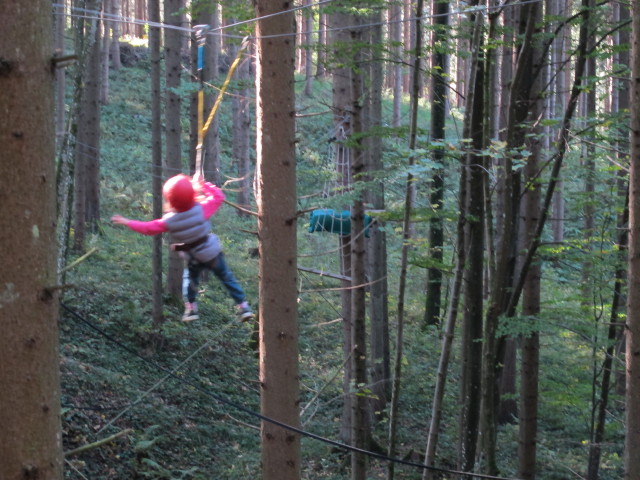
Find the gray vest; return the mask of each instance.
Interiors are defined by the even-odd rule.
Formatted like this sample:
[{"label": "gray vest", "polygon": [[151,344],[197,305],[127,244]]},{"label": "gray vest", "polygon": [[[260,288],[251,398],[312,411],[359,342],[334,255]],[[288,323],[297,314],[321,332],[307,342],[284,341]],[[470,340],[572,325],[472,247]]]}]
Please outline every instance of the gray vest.
[{"label": "gray vest", "polygon": [[206,237],[206,241],[200,243],[192,249],[188,250],[188,254],[197,261],[204,263],[209,262],[219,255],[222,249],[220,241],[216,234],[211,233],[211,226],[209,221],[204,218],[202,208],[200,204],[196,204],[190,209],[184,212],[171,212],[164,215],[163,220],[169,231],[171,243],[179,243],[188,244],[197,242]]}]

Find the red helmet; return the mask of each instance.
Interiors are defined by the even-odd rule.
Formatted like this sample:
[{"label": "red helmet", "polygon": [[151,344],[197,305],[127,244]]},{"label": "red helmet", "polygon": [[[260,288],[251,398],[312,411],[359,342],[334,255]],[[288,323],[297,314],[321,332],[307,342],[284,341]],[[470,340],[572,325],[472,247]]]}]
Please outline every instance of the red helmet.
[{"label": "red helmet", "polygon": [[183,212],[192,208],[195,202],[195,194],[190,177],[182,174],[179,174],[167,180],[163,187],[163,196],[176,211]]}]

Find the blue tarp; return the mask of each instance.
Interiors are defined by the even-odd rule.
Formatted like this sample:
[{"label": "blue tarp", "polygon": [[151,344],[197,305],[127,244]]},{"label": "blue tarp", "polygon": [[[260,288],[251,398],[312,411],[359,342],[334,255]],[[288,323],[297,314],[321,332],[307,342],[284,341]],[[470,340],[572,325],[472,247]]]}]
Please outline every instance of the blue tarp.
[{"label": "blue tarp", "polygon": [[[311,233],[319,231],[325,231],[342,235],[350,235],[351,231],[351,215],[349,211],[345,210],[338,212],[332,209],[318,209],[311,212],[310,224],[308,231]],[[371,217],[365,214],[365,236],[369,237],[369,228],[371,221]]]}]

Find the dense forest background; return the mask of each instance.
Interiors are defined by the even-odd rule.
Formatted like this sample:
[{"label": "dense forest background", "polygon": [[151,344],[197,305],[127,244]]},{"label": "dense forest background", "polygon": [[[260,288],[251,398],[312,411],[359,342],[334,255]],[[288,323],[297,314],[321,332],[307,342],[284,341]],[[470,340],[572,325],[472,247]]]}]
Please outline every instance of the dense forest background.
[{"label": "dense forest background", "polygon": [[[42,385],[62,407],[61,424],[48,420],[47,429],[62,433],[64,479],[294,479],[439,478],[640,479],[639,404],[636,353],[640,324],[633,286],[637,283],[634,168],[635,129],[635,4],[583,0],[498,2],[337,0],[280,5],[275,1],[71,0],[53,4],[48,28],[54,42],[33,43],[38,54],[49,49],[55,103],[37,102],[29,119],[49,112],[51,143],[29,172],[56,168],[39,208],[56,228],[46,233],[56,252],[34,257],[49,275],[38,303],[60,298],[59,392],[54,374]],[[254,322],[238,323],[223,288],[212,278],[202,286],[200,321],[181,323],[183,262],[162,237],[149,238],[109,224],[114,213],[145,220],[162,216],[161,182],[178,173],[202,173],[226,192],[227,203],[213,219],[213,230],[223,239],[227,258],[258,314]],[[48,369],[51,356],[34,363],[12,354],[16,342],[26,348],[38,341],[6,342],[0,386]],[[19,394],[11,402],[2,396],[3,423],[33,417]],[[0,41],[0,82],[11,78],[9,43]],[[0,304],[12,320],[29,313],[9,307],[14,287],[8,280]],[[56,333],[21,332],[13,320],[8,338],[55,338]],[[20,183],[17,174],[5,174],[4,192]],[[31,245],[24,237],[5,235],[8,245]],[[2,170],[13,156],[33,154],[7,148]],[[0,8],[1,18],[18,21],[18,13]],[[9,124],[11,143],[23,138]],[[16,87],[10,100],[18,102],[22,88]],[[5,252],[7,266],[21,263]]]}]

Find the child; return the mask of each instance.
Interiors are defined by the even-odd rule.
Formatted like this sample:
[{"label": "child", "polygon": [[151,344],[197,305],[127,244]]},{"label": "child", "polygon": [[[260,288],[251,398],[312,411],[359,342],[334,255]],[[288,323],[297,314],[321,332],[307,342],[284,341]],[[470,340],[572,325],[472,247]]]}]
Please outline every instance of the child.
[{"label": "child", "polygon": [[[168,179],[163,186],[163,195],[170,207],[170,211],[164,214],[162,218],[146,222],[129,219],[115,214],[111,219],[113,223],[124,225],[136,232],[147,235],[155,235],[169,231],[172,249],[182,252],[188,260],[189,280],[186,293],[185,310],[182,321],[190,321],[198,319],[198,306],[196,300],[200,275],[204,269],[211,270],[222,282],[235,302],[239,320],[248,320],[254,316],[245,298],[245,293],[226,264],[219,238],[210,231],[211,227],[209,219],[219,208],[225,199],[225,195],[220,188],[199,178],[191,180],[188,176],[180,174]],[[198,203],[195,197],[194,182],[205,198]]]}]

